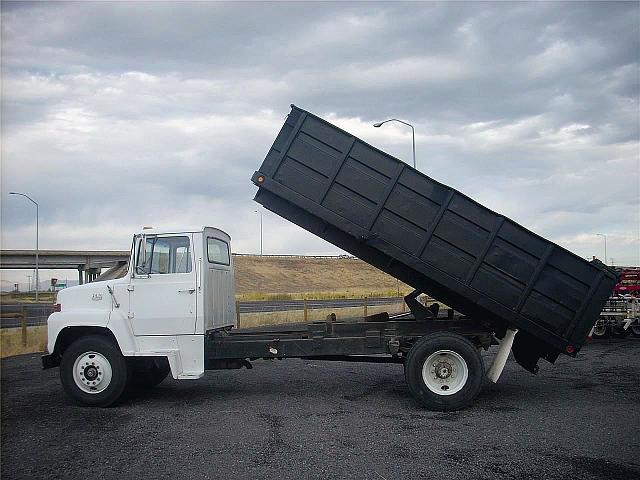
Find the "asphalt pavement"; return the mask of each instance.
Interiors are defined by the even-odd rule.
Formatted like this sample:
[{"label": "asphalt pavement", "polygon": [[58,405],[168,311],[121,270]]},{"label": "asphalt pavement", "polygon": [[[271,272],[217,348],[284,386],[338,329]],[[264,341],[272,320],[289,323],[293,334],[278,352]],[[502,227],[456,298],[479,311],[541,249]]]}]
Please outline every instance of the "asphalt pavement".
[{"label": "asphalt pavement", "polygon": [[1,374],[1,475],[3,479],[31,478],[116,479],[206,478],[217,479],[414,479],[418,478],[459,479],[640,479],[640,339],[594,341],[586,346],[575,360],[562,355],[554,366],[541,360],[538,376],[533,376],[510,360],[498,385],[486,384],[475,404],[464,411],[449,413],[428,412],[417,405],[407,391],[400,364],[357,364],[300,360],[256,361],[252,370],[214,371],[195,381],[167,380],[149,393],[134,395],[119,406],[102,410],[76,406],[63,394],[56,369],[41,371],[38,354],[3,359]]}]

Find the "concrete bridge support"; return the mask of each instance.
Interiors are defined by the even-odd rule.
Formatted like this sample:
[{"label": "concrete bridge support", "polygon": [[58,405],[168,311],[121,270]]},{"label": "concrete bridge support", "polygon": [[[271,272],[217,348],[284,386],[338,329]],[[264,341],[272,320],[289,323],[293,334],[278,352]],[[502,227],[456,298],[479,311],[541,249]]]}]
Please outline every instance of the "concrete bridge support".
[{"label": "concrete bridge support", "polygon": [[102,268],[98,267],[89,267],[85,265],[80,265],[78,268],[78,272],[79,276],[78,278],[79,284],[88,283],[95,281],[101,273]]}]

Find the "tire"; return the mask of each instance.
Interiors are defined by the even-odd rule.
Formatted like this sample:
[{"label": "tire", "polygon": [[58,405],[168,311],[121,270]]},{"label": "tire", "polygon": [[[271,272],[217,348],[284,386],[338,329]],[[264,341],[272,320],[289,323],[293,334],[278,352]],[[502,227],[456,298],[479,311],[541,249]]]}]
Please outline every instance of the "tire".
[{"label": "tire", "polygon": [[447,332],[438,332],[426,336],[417,341],[409,350],[405,363],[405,377],[410,391],[416,400],[429,410],[444,411],[452,411],[462,409],[470,405],[480,392],[482,386],[484,374],[484,367],[482,358],[476,347],[467,339],[459,335]]},{"label": "tire", "polygon": [[637,320],[627,328],[630,330],[632,335],[637,338],[640,338],[640,320]]},{"label": "tire", "polygon": [[624,338],[628,336],[631,332],[631,326],[630,326],[625,330],[622,325],[616,325],[616,326],[612,328],[612,333],[614,337],[620,338]]},{"label": "tire", "polygon": [[60,376],[63,387],[67,394],[79,403],[88,406],[106,407],[115,404],[122,396],[128,381],[129,372],[126,361],[119,349],[113,342],[104,336],[92,335],[75,340],[63,353],[60,366]]},{"label": "tire", "polygon": [[134,365],[132,365],[132,374],[129,383],[130,388],[137,390],[146,390],[151,389],[160,384],[168,375],[170,371],[170,367],[166,357],[157,357],[153,358],[144,358],[134,359]]},{"label": "tire", "polygon": [[605,339],[610,337],[610,329],[606,324],[597,322],[593,329],[592,338],[597,339]]}]

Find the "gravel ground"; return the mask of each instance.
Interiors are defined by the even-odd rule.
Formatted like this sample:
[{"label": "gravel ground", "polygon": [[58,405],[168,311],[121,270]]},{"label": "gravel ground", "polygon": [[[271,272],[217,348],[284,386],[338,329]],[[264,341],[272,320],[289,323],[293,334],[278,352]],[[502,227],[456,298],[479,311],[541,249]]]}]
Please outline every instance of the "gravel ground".
[{"label": "gravel ground", "polygon": [[486,478],[585,479],[640,479],[640,339],[597,341],[586,346],[575,360],[561,355],[555,366],[542,361],[537,378],[510,361],[498,385],[487,384],[473,407],[461,412],[439,413],[422,410],[409,395],[400,365],[375,365],[291,360],[254,363],[254,370],[208,372],[202,380],[180,382],[168,379],[151,392],[134,396],[116,408],[94,409],[75,406],[64,394],[58,380],[58,369],[40,371],[38,355],[26,355],[2,360],[1,478],[64,478],[137,479],[181,478],[286,479],[343,478],[373,479],[422,478],[482,479]]}]

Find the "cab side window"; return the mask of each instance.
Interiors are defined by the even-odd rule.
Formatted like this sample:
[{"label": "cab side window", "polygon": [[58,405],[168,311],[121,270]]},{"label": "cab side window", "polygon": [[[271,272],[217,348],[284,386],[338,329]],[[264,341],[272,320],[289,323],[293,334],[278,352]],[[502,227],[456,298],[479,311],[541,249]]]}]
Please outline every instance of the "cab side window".
[{"label": "cab side window", "polygon": [[207,248],[208,262],[225,265],[230,265],[230,257],[229,248],[228,244],[224,241],[213,237],[207,237]]},{"label": "cab side window", "polygon": [[191,272],[192,267],[191,262],[190,242],[188,236],[177,236],[173,237],[147,237],[144,255],[139,250],[136,266],[136,272],[142,274],[156,274],[187,273]]}]

